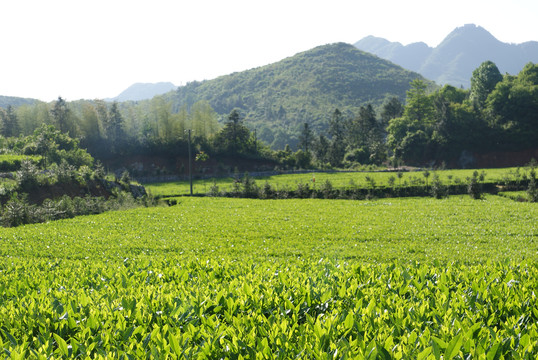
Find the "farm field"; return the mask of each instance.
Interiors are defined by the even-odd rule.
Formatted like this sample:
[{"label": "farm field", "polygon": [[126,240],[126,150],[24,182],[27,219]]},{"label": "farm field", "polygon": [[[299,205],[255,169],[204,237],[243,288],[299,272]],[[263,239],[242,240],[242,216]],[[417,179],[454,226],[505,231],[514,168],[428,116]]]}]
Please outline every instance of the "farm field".
[{"label": "farm field", "polygon": [[[443,184],[447,185],[465,181],[472,176],[474,171],[485,174],[484,182],[500,182],[506,179],[514,180],[526,174],[528,169],[524,168],[503,168],[499,169],[466,169],[429,171],[429,176],[427,180],[424,175],[424,171],[417,171],[403,172],[400,179],[397,172],[336,172],[332,173],[322,172],[316,172],[300,174],[287,174],[253,178],[260,188],[267,182],[277,189],[296,189],[298,183],[308,184],[312,187],[318,186],[329,180],[335,188],[357,187],[364,188],[369,186],[367,177],[372,178],[377,187],[391,187],[389,180],[392,176],[394,182],[393,186],[406,186],[416,184],[423,184],[427,181],[431,182],[434,174],[438,175]],[[190,190],[189,180],[172,182],[145,184],[146,188],[155,196],[175,196],[189,194]],[[193,194],[207,194],[211,188],[215,183],[221,191],[232,191],[234,179],[230,177],[226,178],[202,179],[193,181]],[[245,174],[239,174],[242,178]]]},{"label": "farm field", "polygon": [[488,195],[480,202],[463,195],[440,200],[411,198],[368,201],[330,200],[262,200],[215,198],[178,198],[178,206],[136,209],[0,230],[0,346],[10,358],[187,358],[272,359],[307,358],[456,359],[535,358],[538,351],[538,311],[536,304],[538,265],[538,206],[534,203],[519,203],[503,197]]}]

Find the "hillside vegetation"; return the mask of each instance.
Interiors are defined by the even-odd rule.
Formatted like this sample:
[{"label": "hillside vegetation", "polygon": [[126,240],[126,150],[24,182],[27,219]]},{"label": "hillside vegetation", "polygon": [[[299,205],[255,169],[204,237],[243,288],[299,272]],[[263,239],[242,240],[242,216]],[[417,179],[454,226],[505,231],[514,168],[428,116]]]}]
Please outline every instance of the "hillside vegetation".
[{"label": "hillside vegetation", "polygon": [[[107,103],[101,100],[68,102],[60,97],[53,104],[40,103],[0,109],[0,134],[7,138],[31,134],[44,123],[53,125],[62,132],[79,139],[82,146],[108,166],[121,167],[136,171],[138,176],[169,174],[186,175],[189,143],[199,161],[196,167],[203,173],[231,173],[237,166],[243,171],[262,171],[274,169],[343,168],[359,168],[365,165],[402,165],[437,167],[494,167],[521,166],[538,157],[536,124],[538,103],[536,94],[538,65],[529,62],[517,76],[502,75],[495,63],[487,60],[474,70],[470,79],[471,89],[466,90],[447,85],[441,89],[418,75],[346,44],[338,43],[318,47],[270,65],[225,76],[209,81],[191,83],[173,92],[140,102]],[[240,166],[245,160],[258,162],[247,168]]]},{"label": "hillside vegetation", "polygon": [[337,108],[344,113],[357,113],[361,105],[368,103],[380,106],[387,98],[396,97],[403,100],[412,80],[422,78],[421,76],[375,56],[358,50],[351,45],[343,43],[337,43],[317,47],[270,65],[224,76],[209,81],[188,83],[169,96],[177,110],[184,105],[188,107],[200,100],[207,100],[218,114],[227,114],[234,108],[241,109],[250,128],[257,128],[259,138],[277,148],[282,148],[288,143],[293,146],[297,141],[300,126],[307,122],[316,133],[325,130],[331,113]]},{"label": "hillside vegetation", "polygon": [[6,108],[10,105],[15,107],[23,105],[29,105],[34,104],[38,101],[37,100],[28,98],[15,97],[9,96],[1,96],[0,94],[0,108]]}]

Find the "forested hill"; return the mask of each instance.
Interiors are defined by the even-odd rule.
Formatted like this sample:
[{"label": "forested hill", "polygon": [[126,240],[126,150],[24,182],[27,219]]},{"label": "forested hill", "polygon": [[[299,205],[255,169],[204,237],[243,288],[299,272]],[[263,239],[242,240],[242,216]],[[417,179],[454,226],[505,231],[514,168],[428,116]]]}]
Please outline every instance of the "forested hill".
[{"label": "forested hill", "polygon": [[183,105],[189,106],[200,100],[207,100],[218,114],[227,115],[234,108],[242,109],[246,125],[252,129],[257,128],[258,137],[275,148],[283,148],[286,143],[293,144],[299,132],[299,127],[307,123],[316,131],[324,130],[332,112],[337,108],[344,112],[357,113],[360,106],[369,103],[380,105],[389,97],[396,96],[403,101],[411,81],[422,76],[375,56],[359,50],[350,44],[336,43],[317,47],[269,65],[220,77],[213,80],[190,83],[169,94],[176,111]]},{"label": "forested hill", "polygon": [[0,108],[6,108],[11,105],[11,106],[16,107],[23,105],[29,105],[33,104],[38,100],[28,98],[24,98],[7,96],[0,96]]}]

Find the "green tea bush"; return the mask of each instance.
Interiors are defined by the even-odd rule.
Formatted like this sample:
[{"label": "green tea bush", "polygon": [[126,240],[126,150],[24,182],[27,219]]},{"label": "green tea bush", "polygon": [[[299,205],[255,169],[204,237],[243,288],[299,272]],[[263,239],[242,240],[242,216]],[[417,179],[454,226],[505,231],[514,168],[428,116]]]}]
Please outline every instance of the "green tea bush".
[{"label": "green tea bush", "polygon": [[432,181],[430,191],[433,197],[440,199],[445,197],[448,196],[447,187],[443,184],[438,175],[434,173],[432,179]]},{"label": "green tea bush", "polygon": [[481,199],[482,197],[482,186],[480,182],[480,179],[478,171],[474,171],[472,178],[468,178],[468,183],[467,190],[469,195],[474,199]]},{"label": "green tea bush", "polygon": [[467,196],[450,197],[441,202],[431,198],[383,199],[372,201],[330,201],[306,199],[288,201],[185,197],[177,206],[127,210],[0,231],[0,348],[5,358],[21,359],[325,359],[534,359],[538,351],[538,314],[536,302],[538,246],[534,238],[538,208],[534,205],[487,195],[480,203]]}]

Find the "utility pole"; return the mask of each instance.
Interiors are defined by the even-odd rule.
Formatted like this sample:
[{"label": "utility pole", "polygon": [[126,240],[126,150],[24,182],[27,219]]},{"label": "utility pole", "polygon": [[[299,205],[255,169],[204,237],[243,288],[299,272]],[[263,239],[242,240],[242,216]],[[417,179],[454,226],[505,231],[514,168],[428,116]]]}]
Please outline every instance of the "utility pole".
[{"label": "utility pole", "polygon": [[189,169],[190,189],[190,195],[193,196],[193,187],[192,168],[192,164],[191,145],[191,129],[188,129],[188,147],[189,165]]}]

